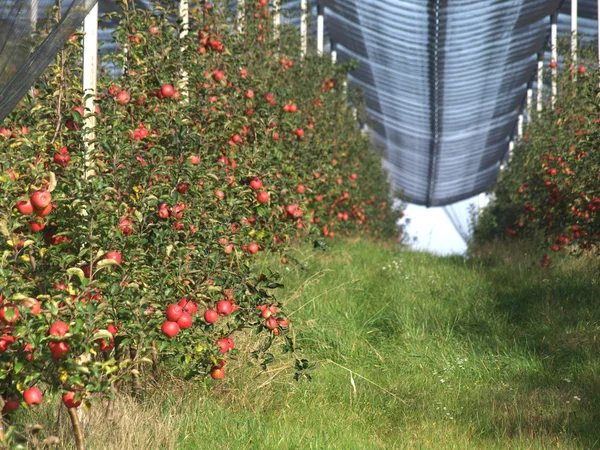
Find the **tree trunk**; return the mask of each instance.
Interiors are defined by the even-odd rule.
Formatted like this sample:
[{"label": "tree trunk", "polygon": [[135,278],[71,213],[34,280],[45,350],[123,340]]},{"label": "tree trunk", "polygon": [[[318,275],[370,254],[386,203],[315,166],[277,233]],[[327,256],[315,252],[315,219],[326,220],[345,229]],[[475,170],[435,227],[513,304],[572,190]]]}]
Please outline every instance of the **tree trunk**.
[{"label": "tree trunk", "polygon": [[76,408],[68,408],[68,412],[71,420],[77,450],[85,450],[85,443],[83,434],[78,417]]},{"label": "tree trunk", "polygon": [[5,449],[9,448],[8,447],[7,442],[5,437],[4,428],[4,423],[2,414],[0,412],[0,448]]}]

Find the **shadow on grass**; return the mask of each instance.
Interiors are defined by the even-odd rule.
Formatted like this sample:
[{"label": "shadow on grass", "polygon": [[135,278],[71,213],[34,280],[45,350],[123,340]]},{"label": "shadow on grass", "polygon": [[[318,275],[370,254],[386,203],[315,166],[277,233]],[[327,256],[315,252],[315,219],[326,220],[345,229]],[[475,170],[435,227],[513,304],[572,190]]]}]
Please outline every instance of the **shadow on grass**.
[{"label": "shadow on grass", "polygon": [[587,268],[583,263],[573,267],[563,264],[553,269],[544,270],[526,263],[519,267],[514,264],[499,264],[479,271],[486,281],[485,293],[488,298],[483,307],[473,308],[465,313],[455,328],[458,335],[495,352],[523,356],[532,361],[532,365],[517,369],[507,382],[513,387],[512,391],[495,393],[491,399],[482,399],[478,414],[489,414],[488,420],[495,427],[487,432],[506,437],[529,436],[535,437],[548,436],[559,442],[559,437],[566,437],[587,448],[600,448],[600,309],[600,287],[595,280],[595,261],[591,261]]}]

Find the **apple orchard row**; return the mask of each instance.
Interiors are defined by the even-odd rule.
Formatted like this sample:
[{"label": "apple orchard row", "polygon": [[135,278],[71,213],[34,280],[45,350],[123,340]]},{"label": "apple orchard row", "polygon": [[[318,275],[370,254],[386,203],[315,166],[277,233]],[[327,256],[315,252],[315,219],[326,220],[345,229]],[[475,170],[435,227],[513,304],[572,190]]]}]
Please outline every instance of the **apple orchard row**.
[{"label": "apple orchard row", "polygon": [[[1,295],[0,378],[6,414],[22,404],[38,405],[44,396],[61,393],[67,409],[103,396],[111,397],[132,385],[142,389],[144,378],[161,366],[185,378],[224,378],[229,358],[246,358],[263,369],[279,355],[291,354],[298,379],[312,366],[297,355],[289,319],[277,296],[277,274],[253,270],[254,258],[265,250],[279,255],[283,263],[289,263],[288,245],[303,240],[321,240],[360,233],[375,238],[397,238],[399,211],[391,208],[389,187],[379,159],[355,121],[343,86],[348,66],[334,66],[326,57],[300,57],[297,32],[283,27],[275,40],[268,4],[264,1],[250,3],[243,37],[227,26],[226,10],[203,2],[191,6],[190,32],[182,38],[175,11],[156,6],[152,12],[126,8],[113,35],[118,49],[104,58],[93,111],[84,110],[80,80],[81,36],[76,33],[33,89],[0,128],[0,149],[5,157],[0,163],[0,289]],[[252,332],[260,337],[241,347],[235,345],[236,334]],[[97,119],[93,137],[83,121],[92,114]]]}]

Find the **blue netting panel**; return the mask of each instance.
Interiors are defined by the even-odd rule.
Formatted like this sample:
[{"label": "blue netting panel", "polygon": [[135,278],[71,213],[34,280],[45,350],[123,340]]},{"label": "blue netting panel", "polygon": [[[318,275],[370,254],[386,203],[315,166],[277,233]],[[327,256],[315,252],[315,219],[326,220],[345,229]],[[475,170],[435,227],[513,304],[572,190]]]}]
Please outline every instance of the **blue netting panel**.
[{"label": "blue netting panel", "polygon": [[368,110],[374,122],[372,127],[375,142],[381,145],[393,183],[402,190],[407,200],[419,204],[444,205],[473,196],[492,184],[515,130],[518,114],[525,100],[528,85],[536,71],[538,54],[543,49],[549,34],[549,15],[559,8],[560,0],[507,0],[501,1],[447,0],[325,0],[325,13],[328,29],[341,61],[358,59],[361,67],[351,75],[351,83],[365,90]]}]

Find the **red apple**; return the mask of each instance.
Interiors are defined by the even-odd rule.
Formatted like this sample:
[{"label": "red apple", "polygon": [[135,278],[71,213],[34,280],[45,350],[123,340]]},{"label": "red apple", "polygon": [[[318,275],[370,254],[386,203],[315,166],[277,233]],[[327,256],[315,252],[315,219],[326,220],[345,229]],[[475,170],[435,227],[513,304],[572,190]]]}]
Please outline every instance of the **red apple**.
[{"label": "red apple", "polygon": [[218,339],[216,343],[219,348],[219,351],[222,353],[227,353],[230,349],[229,343],[228,342],[226,338],[220,338],[222,339]]},{"label": "red apple", "polygon": [[193,315],[197,312],[198,308],[196,304],[194,302],[190,301],[189,301],[185,298],[184,298],[179,301],[178,305],[182,308],[184,312],[187,312]]},{"label": "red apple", "polygon": [[214,380],[218,380],[223,378],[224,376],[224,371],[223,369],[218,367],[214,367],[211,371],[211,376]]},{"label": "red apple", "polygon": [[177,322],[167,321],[163,324],[162,329],[162,331],[166,336],[171,338],[177,335],[179,331],[180,327]]},{"label": "red apple", "polygon": [[183,312],[177,323],[181,329],[187,329],[191,327],[193,323],[192,315],[186,312]]},{"label": "red apple", "polygon": [[112,251],[113,252],[108,252],[105,257],[105,259],[112,260],[116,262],[117,264],[121,264],[122,260],[120,252]]},{"label": "red apple", "polygon": [[101,352],[107,352],[113,349],[114,347],[115,342],[113,338],[109,338],[108,341],[105,337],[104,339],[100,339],[96,342],[99,344]]},{"label": "red apple", "polygon": [[122,218],[120,222],[119,226],[123,234],[123,235],[127,236],[133,233],[133,229],[132,227],[133,223],[129,219],[125,218]]},{"label": "red apple", "polygon": [[213,77],[215,81],[219,82],[223,80],[225,76],[223,72],[219,70],[215,70]]},{"label": "red apple", "polygon": [[162,207],[159,209],[158,216],[163,219],[166,219],[170,216],[169,211],[166,207]]},{"label": "red apple", "polygon": [[261,192],[257,194],[257,200],[261,203],[268,203],[269,201],[269,196],[268,192],[264,191]]},{"label": "red apple", "polygon": [[171,97],[174,93],[174,87],[169,84],[164,84],[161,88],[160,90],[161,94],[165,97]]},{"label": "red apple", "polygon": [[70,161],[71,157],[67,154],[62,154],[58,153],[54,155],[54,162],[62,167],[66,167]]},{"label": "red apple", "polygon": [[182,307],[176,304],[171,304],[167,309],[166,314],[167,320],[173,322],[177,322],[182,315],[183,311]]},{"label": "red apple", "polygon": [[60,359],[65,354],[69,351],[69,345],[65,342],[51,342],[50,341],[49,346],[51,352],[52,358],[57,360]]},{"label": "red apple", "polygon": [[217,303],[217,311],[220,316],[228,316],[232,311],[233,307],[230,301],[226,300],[222,300]]},{"label": "red apple", "polygon": [[62,396],[62,400],[64,405],[67,409],[76,408],[80,406],[82,402],[82,398],[80,396],[79,400],[76,400],[76,393],[72,391],[65,393]]},{"label": "red apple", "polygon": [[40,209],[35,209],[35,212],[36,216],[40,217],[44,217],[48,215],[52,210],[52,202],[45,207],[46,208]]},{"label": "red apple", "polygon": [[4,407],[2,410],[2,415],[5,415],[11,413],[15,411],[19,408],[20,404],[19,400],[14,397],[10,397],[12,398],[5,399]]},{"label": "red apple", "polygon": [[130,100],[130,96],[128,92],[122,91],[116,95],[116,100],[120,105],[124,105],[128,103]]},{"label": "red apple", "polygon": [[259,248],[257,244],[256,243],[252,243],[248,245],[248,252],[252,254],[256,254],[259,250]]},{"label": "red apple", "polygon": [[229,337],[228,337],[224,339],[226,340],[230,350],[235,348],[235,344],[233,340]]},{"label": "red apple", "polygon": [[259,178],[257,177],[252,180],[251,179],[250,185],[252,189],[256,190],[260,190],[263,186],[262,180]]},{"label": "red apple", "polygon": [[64,322],[60,321],[52,324],[49,330],[49,334],[51,335],[58,336],[64,336],[69,330],[69,325]]},{"label": "red apple", "polygon": [[52,200],[52,195],[48,190],[44,189],[40,189],[32,194],[30,200],[32,205],[34,209],[38,210],[42,210],[50,204]]},{"label": "red apple", "polygon": [[24,215],[28,215],[33,213],[34,209],[32,204],[30,200],[22,200],[18,202],[17,201],[16,207],[19,212]]},{"label": "red apple", "polygon": [[39,388],[35,387],[27,389],[23,392],[23,399],[28,406],[33,407],[38,406],[42,401],[42,394]]},{"label": "red apple", "polygon": [[207,310],[206,310],[204,314],[204,318],[207,323],[214,323],[218,320],[219,314],[216,310],[211,309]]},{"label": "red apple", "polygon": [[15,305],[11,303],[4,303],[0,308],[0,321],[6,324],[13,324],[18,320],[19,316],[19,311]]},{"label": "red apple", "polygon": [[41,309],[41,305],[39,301],[34,298],[30,298],[22,303],[30,309],[32,314],[36,315],[40,313]]},{"label": "red apple", "polygon": [[277,328],[278,326],[278,322],[276,318],[272,316],[268,318],[267,318],[265,322],[265,325],[268,329],[273,330]]},{"label": "red apple", "polygon": [[[15,342],[16,338],[14,336],[10,335],[2,335],[4,336],[0,336],[0,354],[5,352],[9,348],[11,344]],[[4,333],[8,333],[13,332],[5,330],[9,327],[5,327],[5,328],[2,332]],[[11,327],[9,328],[13,328],[15,327]]]}]

